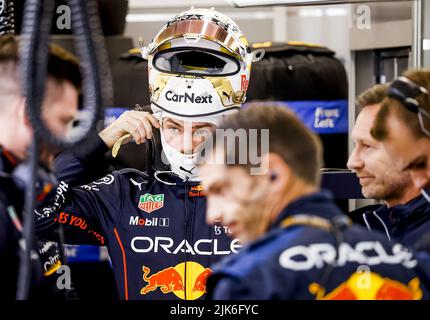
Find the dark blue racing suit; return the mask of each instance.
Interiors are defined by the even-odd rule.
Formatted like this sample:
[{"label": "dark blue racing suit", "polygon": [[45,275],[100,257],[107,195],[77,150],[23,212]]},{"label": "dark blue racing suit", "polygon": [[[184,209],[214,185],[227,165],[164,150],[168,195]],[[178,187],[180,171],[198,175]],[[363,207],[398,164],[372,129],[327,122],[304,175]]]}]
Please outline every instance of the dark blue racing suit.
[{"label": "dark blue racing suit", "polygon": [[171,172],[152,175],[133,169],[125,169],[111,173],[94,182],[75,187],[93,177],[95,172],[100,171],[108,147],[97,137],[91,148],[84,152],[63,154],[57,160],[57,171],[60,183],[53,206],[37,209],[36,226],[37,232],[46,237],[50,236],[59,224],[64,226],[66,244],[93,244],[106,245],[110,255],[121,299],[198,299],[205,294],[207,277],[212,273],[210,266],[221,258],[233,253],[237,253],[240,247],[238,240],[228,237],[228,231],[223,227],[207,225],[205,220],[206,200],[199,182],[184,182]]},{"label": "dark blue racing suit", "polygon": [[424,239],[425,235],[430,233],[430,204],[423,196],[419,196],[406,203],[390,207],[383,205],[377,205],[367,206],[353,211],[349,214],[352,220],[366,227],[370,230],[376,230],[386,234],[387,238],[391,240],[397,241],[409,247],[417,248],[421,245],[420,241]]},{"label": "dark blue racing suit", "polygon": [[[21,249],[20,244],[22,237],[22,213],[24,205],[25,190],[22,186],[17,184],[13,174],[19,164],[17,159],[9,152],[0,146],[0,274],[4,275],[1,284],[0,297],[0,301],[16,299],[17,284],[19,275],[20,253]],[[62,289],[57,285],[58,281],[62,275],[61,270],[63,263],[60,248],[57,243],[35,237],[31,263],[32,277],[29,298],[31,300],[46,301],[61,300],[76,300],[78,297],[73,287]],[[37,195],[38,201],[43,197],[43,193]],[[15,218],[12,213],[16,214]]]},{"label": "dark blue racing suit", "polygon": [[333,225],[330,221],[335,221],[344,215],[336,206],[328,194],[322,192],[301,197],[286,207],[279,216],[268,233],[260,239],[242,248],[239,254],[229,257],[214,267],[214,271],[207,284],[209,299],[247,299],[251,300],[286,299],[416,299],[429,298],[428,283],[427,260],[416,260],[415,256],[401,245],[389,242],[384,235],[377,232],[373,233],[358,225],[349,225],[342,221]]}]

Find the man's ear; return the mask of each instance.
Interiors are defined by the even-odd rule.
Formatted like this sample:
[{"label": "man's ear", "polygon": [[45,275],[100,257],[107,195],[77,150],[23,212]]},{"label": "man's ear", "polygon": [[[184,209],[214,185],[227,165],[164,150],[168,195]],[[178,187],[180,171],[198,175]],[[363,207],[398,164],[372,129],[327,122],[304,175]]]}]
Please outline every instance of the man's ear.
[{"label": "man's ear", "polygon": [[266,176],[270,184],[272,190],[281,192],[291,182],[292,174],[290,167],[286,164],[282,157],[275,153],[269,153],[264,155],[261,162],[263,167],[268,168]]},{"label": "man's ear", "polygon": [[25,125],[30,127],[31,125],[26,109],[26,101],[23,97],[18,104],[17,107],[17,115],[19,122],[25,124]]}]

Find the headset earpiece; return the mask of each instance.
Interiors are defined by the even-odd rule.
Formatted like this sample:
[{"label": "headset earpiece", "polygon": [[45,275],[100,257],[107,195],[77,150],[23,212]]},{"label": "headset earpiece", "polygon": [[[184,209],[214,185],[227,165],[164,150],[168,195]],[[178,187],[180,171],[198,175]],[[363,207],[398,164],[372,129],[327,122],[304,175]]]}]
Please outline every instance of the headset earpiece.
[{"label": "headset earpiece", "polygon": [[270,181],[275,181],[276,180],[278,176],[276,172],[271,172],[270,175]]}]

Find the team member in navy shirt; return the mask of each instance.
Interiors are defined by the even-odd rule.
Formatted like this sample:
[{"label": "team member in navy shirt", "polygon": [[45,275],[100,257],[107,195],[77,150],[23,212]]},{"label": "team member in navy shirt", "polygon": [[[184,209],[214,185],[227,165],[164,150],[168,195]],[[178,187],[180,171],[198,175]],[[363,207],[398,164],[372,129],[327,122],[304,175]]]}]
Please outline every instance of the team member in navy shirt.
[{"label": "team member in navy shirt", "polygon": [[[209,223],[220,223],[230,229],[234,237],[238,237],[245,245],[238,254],[227,258],[214,267],[214,273],[208,279],[208,297],[214,299],[414,299],[429,298],[427,274],[424,266],[404,245],[388,241],[383,233],[371,232],[360,226],[351,224],[350,220],[338,209],[329,195],[319,189],[320,169],[322,162],[321,142],[295,116],[284,108],[256,105],[229,117],[220,128],[214,138],[208,144],[213,146],[211,154],[199,169],[208,200],[207,218]],[[226,132],[240,130],[257,137],[254,142],[251,138],[231,144],[218,143]],[[260,163],[255,163],[252,155],[261,154]],[[244,143],[250,151],[245,154],[240,153]]]}]

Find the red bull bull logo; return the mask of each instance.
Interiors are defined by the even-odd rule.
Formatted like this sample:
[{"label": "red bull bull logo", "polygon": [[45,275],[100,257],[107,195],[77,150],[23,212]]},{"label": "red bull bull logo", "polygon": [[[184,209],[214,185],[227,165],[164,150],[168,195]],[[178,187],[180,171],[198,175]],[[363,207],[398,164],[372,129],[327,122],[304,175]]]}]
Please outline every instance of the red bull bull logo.
[{"label": "red bull bull logo", "polygon": [[194,186],[189,189],[192,191],[203,191],[203,186],[201,185],[196,185],[198,186]]},{"label": "red bull bull logo", "polygon": [[196,185],[198,186],[191,187],[189,193],[189,197],[201,197],[206,196],[205,191],[204,193],[203,186],[201,185]]},{"label": "red bull bull logo", "polygon": [[184,290],[184,288],[181,275],[172,267],[167,268],[154,274],[149,277],[147,277],[151,270],[147,267],[143,266],[143,279],[148,283],[145,287],[141,289],[141,294],[144,295],[159,288],[165,294],[175,291]]},{"label": "red bull bull logo", "polygon": [[[156,290],[160,289],[163,294],[167,294],[172,293],[181,299],[194,300],[199,298],[206,293],[206,282],[208,277],[212,274],[212,270],[209,268],[205,268],[198,263],[189,261],[191,262],[181,263],[173,267],[169,267],[150,275],[151,269],[145,266],[142,267],[143,273],[143,279],[147,284],[141,289],[140,293],[144,295]],[[185,276],[185,268],[186,270],[187,279],[184,280]]]},{"label": "red bull bull logo", "polygon": [[212,270],[210,268],[206,268],[202,273],[198,275],[195,281],[194,288],[193,286],[192,292],[201,292],[206,293],[206,286],[207,278],[212,274]]},{"label": "red bull bull logo", "polygon": [[377,274],[372,272],[365,274],[356,272],[348,278],[349,279],[330,292],[326,294],[325,289],[316,283],[312,283],[309,287],[309,291],[316,296],[316,299],[321,300],[418,300],[422,299],[422,291],[420,288],[420,283],[418,278],[414,278],[406,285],[400,282],[388,278],[384,278]]}]

